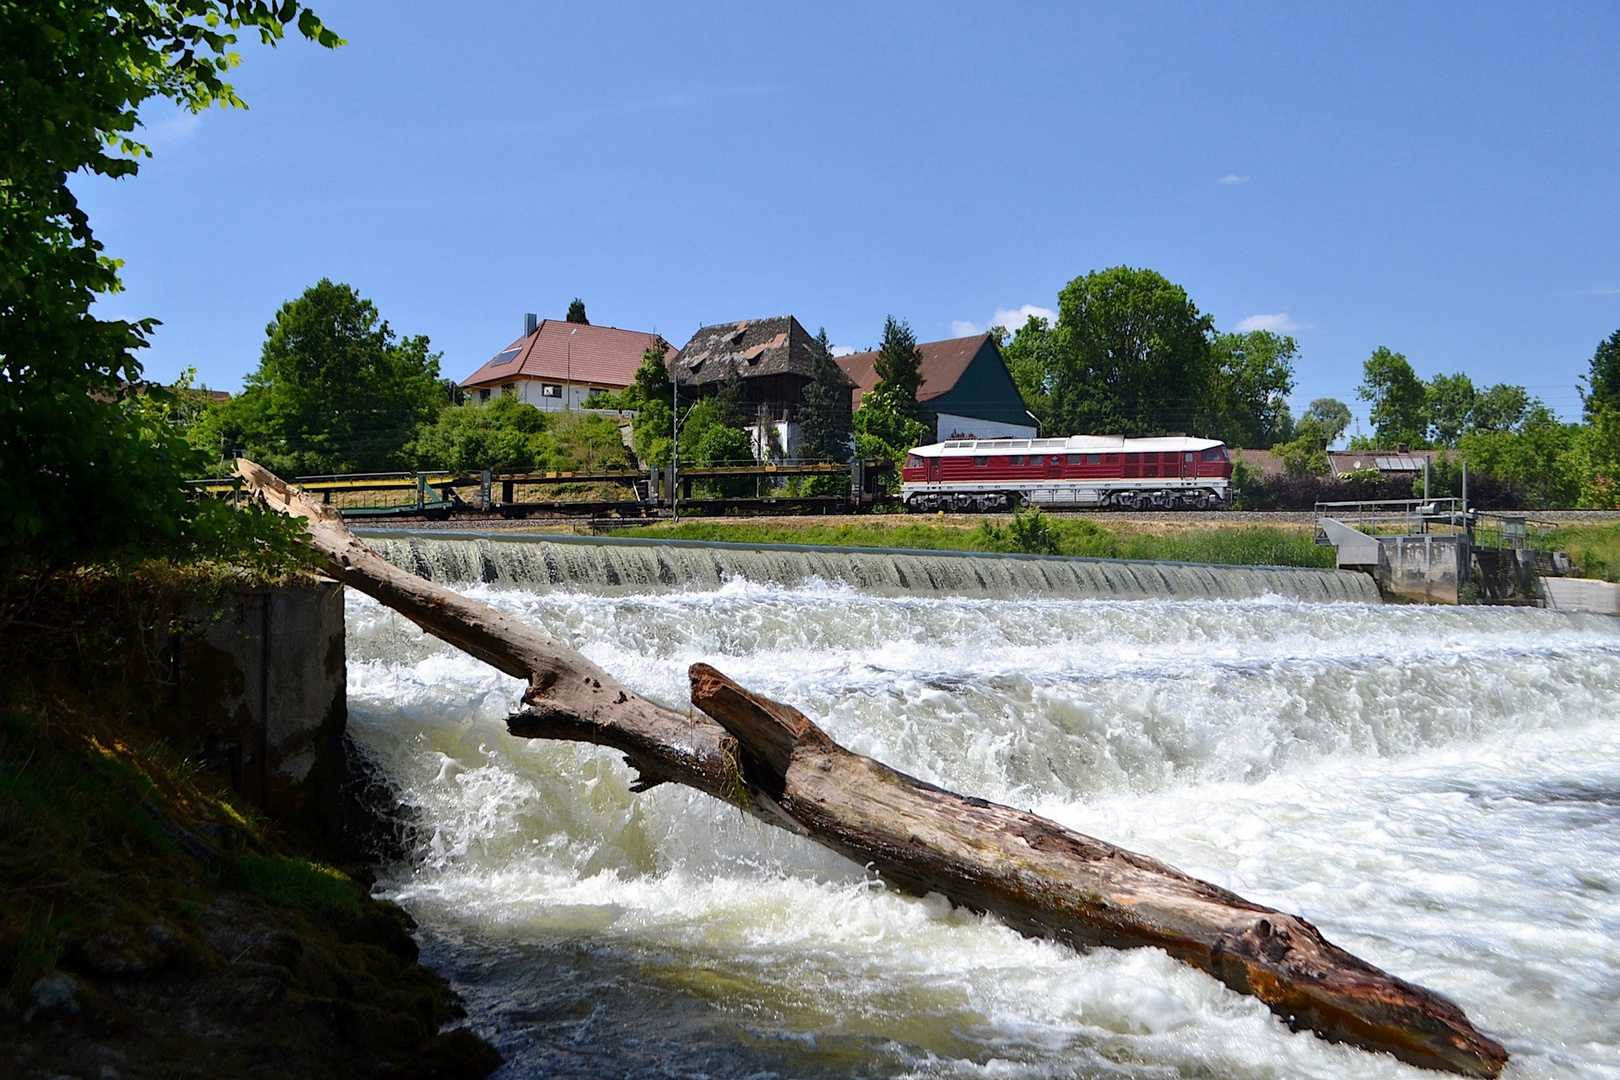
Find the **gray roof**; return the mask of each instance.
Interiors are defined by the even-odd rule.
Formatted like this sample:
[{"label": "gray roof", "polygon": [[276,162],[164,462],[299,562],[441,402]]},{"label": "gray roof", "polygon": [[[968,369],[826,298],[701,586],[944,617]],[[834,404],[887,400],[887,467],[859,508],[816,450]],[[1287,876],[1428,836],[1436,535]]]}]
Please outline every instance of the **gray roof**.
[{"label": "gray roof", "polygon": [[791,315],[718,324],[701,328],[678,353],[673,362],[678,381],[685,384],[703,384],[721,381],[735,367],[743,378],[787,374],[811,377],[813,370],[811,346],[813,339]]}]

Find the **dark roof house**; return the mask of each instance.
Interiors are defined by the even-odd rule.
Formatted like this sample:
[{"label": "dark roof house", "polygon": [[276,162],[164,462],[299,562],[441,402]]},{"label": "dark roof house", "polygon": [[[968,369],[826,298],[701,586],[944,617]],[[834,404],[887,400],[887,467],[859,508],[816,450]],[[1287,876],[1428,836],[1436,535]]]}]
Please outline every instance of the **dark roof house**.
[{"label": "dark roof house", "polygon": [[672,376],[682,386],[710,393],[735,370],[742,382],[744,409],[752,416],[763,406],[776,422],[791,421],[813,372],[813,338],[792,315],[719,324],[699,329],[670,363]]},{"label": "dark roof house", "polygon": [[[940,416],[937,437],[942,440],[957,437],[1034,437],[1038,430],[1007,368],[994,338],[987,334],[920,344],[922,381],[918,400]],[[877,385],[876,350],[839,357],[837,362],[858,386],[854,403]]]}]

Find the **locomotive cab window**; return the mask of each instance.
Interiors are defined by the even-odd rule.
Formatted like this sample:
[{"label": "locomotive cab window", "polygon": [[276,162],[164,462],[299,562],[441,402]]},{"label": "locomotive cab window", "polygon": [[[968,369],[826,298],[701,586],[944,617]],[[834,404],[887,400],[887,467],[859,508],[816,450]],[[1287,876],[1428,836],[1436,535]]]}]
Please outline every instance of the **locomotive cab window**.
[{"label": "locomotive cab window", "polygon": [[1202,451],[1202,459],[1205,461],[1221,461],[1225,459],[1223,448],[1219,447],[1213,447]]},{"label": "locomotive cab window", "polygon": [[923,466],[923,459],[915,455],[909,455],[906,461],[906,468],[917,468]]}]

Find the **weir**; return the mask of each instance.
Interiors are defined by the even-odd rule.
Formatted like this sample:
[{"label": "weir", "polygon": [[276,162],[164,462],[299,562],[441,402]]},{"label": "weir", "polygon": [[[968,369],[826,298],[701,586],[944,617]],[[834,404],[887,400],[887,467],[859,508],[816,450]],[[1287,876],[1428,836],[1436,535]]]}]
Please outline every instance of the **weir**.
[{"label": "weir", "polygon": [[1239,566],[1013,554],[592,537],[561,535],[492,536],[472,531],[355,530],[387,561],[434,581],[452,585],[479,582],[544,591],[555,588],[604,594],[715,590],[731,579],[795,588],[820,579],[878,596],[933,595],[979,598],[1048,597],[1075,599],[1177,599],[1244,600],[1272,596],[1306,602],[1381,602],[1377,586],[1367,574],[1351,571],[1269,566]]}]

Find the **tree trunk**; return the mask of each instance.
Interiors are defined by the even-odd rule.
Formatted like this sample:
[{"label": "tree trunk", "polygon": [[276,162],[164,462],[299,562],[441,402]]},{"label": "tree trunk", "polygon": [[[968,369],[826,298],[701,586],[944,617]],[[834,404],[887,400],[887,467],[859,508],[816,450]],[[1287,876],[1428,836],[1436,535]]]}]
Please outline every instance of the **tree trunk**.
[{"label": "tree trunk", "polygon": [[351,535],[335,511],[317,503],[245,459],[237,471],[273,508],[307,519],[311,546],[326,560],[330,574],[408,617],[430,633],[528,684],[524,709],[508,720],[516,736],[589,742],[618,749],[639,775],[634,791],[674,781],[739,806],[771,824],[805,835],[913,893],[939,892],[958,905],[994,914],[1022,933],[1083,946],[1156,947],[1211,974],[1236,991],[1258,997],[1294,1029],[1309,1028],[1326,1038],[1389,1053],[1412,1064],[1474,1076],[1497,1077],[1508,1057],[1502,1046],[1475,1030],[1451,1001],[1381,971],[1326,941],[1312,924],[1259,905],[1151,859],[1068,830],[1039,816],[937,788],[842,748],[796,709],[749,692],[704,663],[691,667],[692,702],[709,717],[674,713],[627,690],[572,648],[503,613],[392,566]]}]

